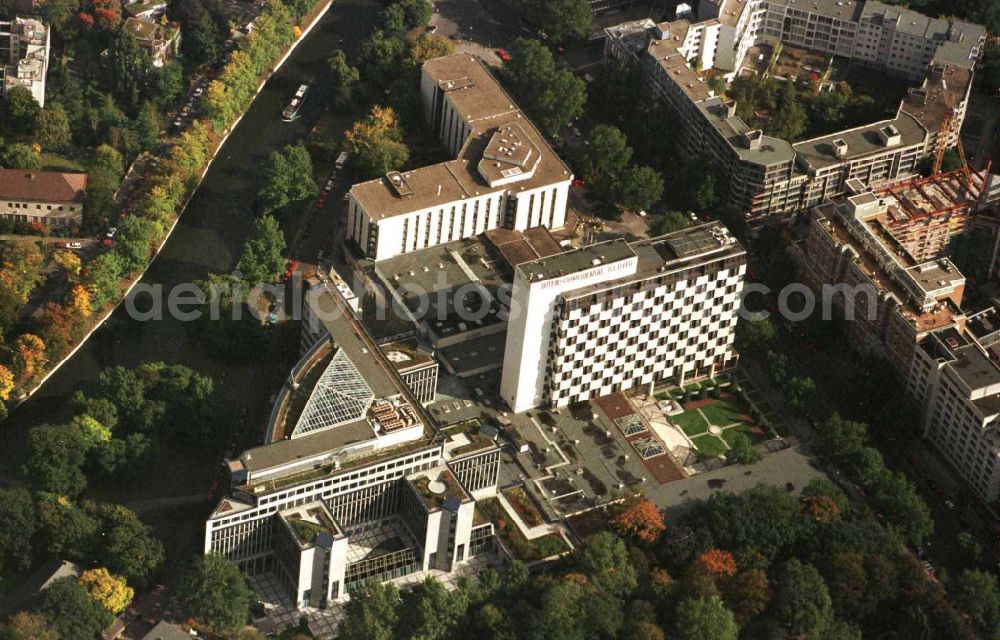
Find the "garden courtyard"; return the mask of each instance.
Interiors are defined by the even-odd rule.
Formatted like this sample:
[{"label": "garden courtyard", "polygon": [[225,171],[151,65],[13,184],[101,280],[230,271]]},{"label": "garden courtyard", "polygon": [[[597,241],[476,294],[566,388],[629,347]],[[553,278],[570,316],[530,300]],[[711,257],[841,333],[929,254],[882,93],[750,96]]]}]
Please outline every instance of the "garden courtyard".
[{"label": "garden courtyard", "polygon": [[[681,406],[682,412],[672,413],[667,418],[682,434],[701,458],[712,458],[723,454],[731,448],[738,434],[745,434],[754,445],[769,438],[787,434],[785,426],[743,372],[737,371],[723,379],[703,381],[670,390],[668,395]],[[656,394],[659,400],[668,400],[667,393]]]}]

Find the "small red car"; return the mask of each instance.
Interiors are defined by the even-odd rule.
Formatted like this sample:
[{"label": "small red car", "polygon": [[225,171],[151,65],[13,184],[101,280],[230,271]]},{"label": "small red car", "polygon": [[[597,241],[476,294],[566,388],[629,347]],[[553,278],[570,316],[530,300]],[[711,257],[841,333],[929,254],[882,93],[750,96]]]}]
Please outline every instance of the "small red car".
[{"label": "small red car", "polygon": [[502,48],[496,50],[497,56],[501,58],[504,62],[508,62],[511,58],[508,52]]},{"label": "small red car", "polygon": [[586,184],[584,180],[579,178],[577,178],[572,181],[572,186],[575,187],[580,187]]}]

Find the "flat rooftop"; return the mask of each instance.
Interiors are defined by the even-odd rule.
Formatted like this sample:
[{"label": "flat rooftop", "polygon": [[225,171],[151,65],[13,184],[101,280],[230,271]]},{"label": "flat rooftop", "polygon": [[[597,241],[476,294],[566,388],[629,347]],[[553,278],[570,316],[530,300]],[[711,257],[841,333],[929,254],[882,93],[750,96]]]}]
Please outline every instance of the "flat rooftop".
[{"label": "flat rooftop", "polygon": [[789,0],[768,0],[769,5],[778,5],[811,12],[824,16],[853,22],[857,22],[862,14],[865,2],[852,0],[812,0],[808,2]]},{"label": "flat rooftop", "polygon": [[[820,169],[833,165],[841,164],[852,159],[889,152],[895,149],[921,144],[926,140],[928,134],[915,117],[903,111],[894,119],[881,121],[796,143],[792,146],[800,159],[813,168]],[[893,126],[899,132],[899,143],[887,145],[880,136],[880,131],[888,126]],[[845,155],[838,157],[835,153],[835,142],[843,141],[847,146]]]},{"label": "flat rooftop", "polygon": [[941,130],[951,112],[948,101],[959,104],[963,101],[972,81],[972,71],[970,67],[943,62],[932,67],[919,88],[912,88],[902,102],[901,110],[913,115],[928,132],[937,132]]},{"label": "flat rooftop", "polygon": [[483,235],[487,243],[493,247],[511,269],[523,263],[559,254],[563,249],[545,226],[535,226],[522,231],[499,228],[487,231]]},{"label": "flat rooftop", "polygon": [[[496,322],[504,308],[500,301],[499,290],[510,283],[500,259],[496,258],[481,236],[475,236],[400,255],[375,263],[375,268],[387,285],[398,292],[407,307],[433,330],[440,337]],[[489,297],[489,307],[484,315],[477,313],[482,307],[486,293]],[[460,304],[470,313],[457,313]],[[460,292],[464,298],[459,302],[454,296]]]},{"label": "flat rooftop", "polygon": [[[490,193],[532,189],[571,180],[572,173],[479,59],[469,54],[457,54],[425,61],[423,69],[445,92],[472,130],[456,159],[399,173],[408,187],[405,197],[400,195],[388,178],[380,178],[352,185],[350,192],[369,216],[378,220]],[[515,131],[522,150],[532,150],[523,158],[525,167],[520,175],[531,176],[492,188],[479,170],[485,158],[486,175],[494,179],[514,177],[493,174],[512,167],[495,168],[488,158],[500,145],[494,134]],[[525,170],[530,164],[531,172]]]},{"label": "flat rooftop", "polygon": [[316,501],[309,503],[289,508],[282,511],[278,514],[294,535],[301,546],[317,544],[321,546],[327,546],[334,538],[341,537],[343,533],[325,504],[321,501]]},{"label": "flat rooftop", "polygon": [[380,347],[388,361],[401,373],[421,367],[434,362],[433,357],[421,350],[416,339],[412,338],[381,345]]},{"label": "flat rooftop", "polygon": [[[925,298],[934,293],[923,288],[910,269],[915,266],[907,255],[891,249],[892,244],[879,237],[881,232],[858,218],[856,224],[866,228],[850,231],[838,208],[846,206],[844,200],[824,203],[812,209],[816,216],[814,223],[820,226],[837,241],[851,247],[858,256],[857,265],[878,289],[891,293],[901,304],[903,317],[907,319],[918,333],[938,330],[953,325],[963,314],[953,298],[961,293],[953,287],[946,287],[944,295],[934,296],[935,302],[932,308],[924,309],[923,300],[918,300],[918,296]],[[867,244],[855,237],[855,233],[864,233],[885,251],[880,255],[875,255]]]},{"label": "flat rooftop", "polygon": [[791,144],[781,139],[762,134],[760,144],[755,148],[750,149],[746,137],[751,131],[750,127],[735,115],[730,115],[725,101],[719,97],[714,97],[697,104],[702,114],[736,152],[742,160],[764,166],[770,166],[794,162],[796,154]]},{"label": "flat rooftop", "polygon": [[577,273],[603,265],[612,264],[635,257],[635,253],[630,246],[628,242],[621,238],[611,240],[568,251],[548,257],[518,265],[516,269],[522,273],[528,281],[532,282],[551,279]]}]

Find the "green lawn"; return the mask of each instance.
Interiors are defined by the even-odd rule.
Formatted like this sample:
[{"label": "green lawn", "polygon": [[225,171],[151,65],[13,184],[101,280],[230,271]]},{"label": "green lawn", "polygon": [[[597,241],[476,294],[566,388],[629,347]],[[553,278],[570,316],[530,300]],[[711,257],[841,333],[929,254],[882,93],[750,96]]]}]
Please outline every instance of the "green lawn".
[{"label": "green lawn", "polygon": [[670,418],[673,422],[681,428],[684,433],[690,437],[693,436],[706,433],[708,429],[708,425],[702,416],[696,411],[687,411]]},{"label": "green lawn", "polygon": [[741,421],[741,412],[734,403],[729,401],[720,399],[702,407],[701,410],[710,423],[722,427]]},{"label": "green lawn", "polygon": [[722,433],[721,438],[731,447],[736,436],[740,433],[744,433],[755,443],[763,440],[763,436],[759,433],[754,431],[752,427],[744,424],[741,424],[737,426],[724,429]]},{"label": "green lawn", "polygon": [[42,153],[40,157],[42,169],[48,171],[79,172],[87,172],[86,163],[90,160],[85,150],[77,150],[66,155],[59,155],[52,153]]},{"label": "green lawn", "polygon": [[726,452],[726,446],[722,440],[714,435],[705,434],[692,438],[692,442],[700,453],[707,456],[715,456]]}]

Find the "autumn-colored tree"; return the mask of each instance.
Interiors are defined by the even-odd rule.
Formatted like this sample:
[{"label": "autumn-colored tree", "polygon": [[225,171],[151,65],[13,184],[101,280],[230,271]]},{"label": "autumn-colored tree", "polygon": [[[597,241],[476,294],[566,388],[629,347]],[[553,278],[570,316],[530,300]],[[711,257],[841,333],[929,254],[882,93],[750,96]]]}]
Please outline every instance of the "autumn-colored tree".
[{"label": "autumn-colored tree", "polygon": [[713,548],[703,553],[699,556],[698,561],[700,563],[713,574],[717,576],[733,576],[737,571],[737,565],[732,553],[721,549]]},{"label": "autumn-colored tree", "polygon": [[72,419],[71,424],[78,428],[88,442],[94,445],[110,441],[111,437],[110,430],[94,418],[88,415],[78,415]]},{"label": "autumn-colored tree", "polygon": [[737,622],[741,626],[745,625],[748,621],[765,610],[771,599],[771,590],[767,574],[763,569],[749,569],[722,581],[723,598],[726,604],[733,612]]},{"label": "autumn-colored tree", "polygon": [[657,506],[648,499],[642,497],[638,497],[629,501],[622,512],[617,515],[612,521],[612,526],[623,536],[637,539],[649,543],[655,542],[665,529],[663,518]]},{"label": "autumn-colored tree", "polygon": [[81,267],[81,262],[79,256],[71,251],[62,250],[54,252],[53,257],[54,261],[69,273],[75,275],[79,274]]},{"label": "autumn-colored tree", "polygon": [[8,622],[0,627],[0,638],[7,640],[59,640],[59,634],[41,614],[29,612],[21,612],[12,616]]},{"label": "autumn-colored tree", "polygon": [[412,40],[410,50],[410,58],[409,62],[417,66],[430,59],[452,55],[455,50],[453,42],[447,38],[424,32]]},{"label": "autumn-colored tree", "polygon": [[835,521],[840,518],[840,509],[834,499],[827,496],[814,496],[807,499],[804,504],[806,513],[816,522],[821,523],[827,523]]},{"label": "autumn-colored tree", "polygon": [[72,315],[78,318],[88,318],[91,314],[91,309],[90,296],[85,287],[81,285],[75,285],[70,293],[67,306],[68,306]]},{"label": "autumn-colored tree", "polygon": [[80,583],[86,588],[92,597],[103,605],[107,610],[116,615],[125,609],[132,600],[134,595],[134,590],[128,586],[124,578],[112,575],[104,567],[85,571],[79,578]]},{"label": "autumn-colored tree", "polygon": [[68,351],[77,329],[77,325],[71,316],[70,311],[66,306],[53,302],[47,302],[43,308],[41,318],[41,337],[46,345],[48,354],[52,357],[58,358]]},{"label": "autumn-colored tree", "polygon": [[13,372],[4,365],[0,365],[0,400],[7,400],[11,391],[13,390],[15,380]]},{"label": "autumn-colored tree", "polygon": [[42,339],[33,334],[26,333],[19,336],[15,342],[15,350],[17,362],[22,373],[33,373],[47,362],[46,346]]}]

